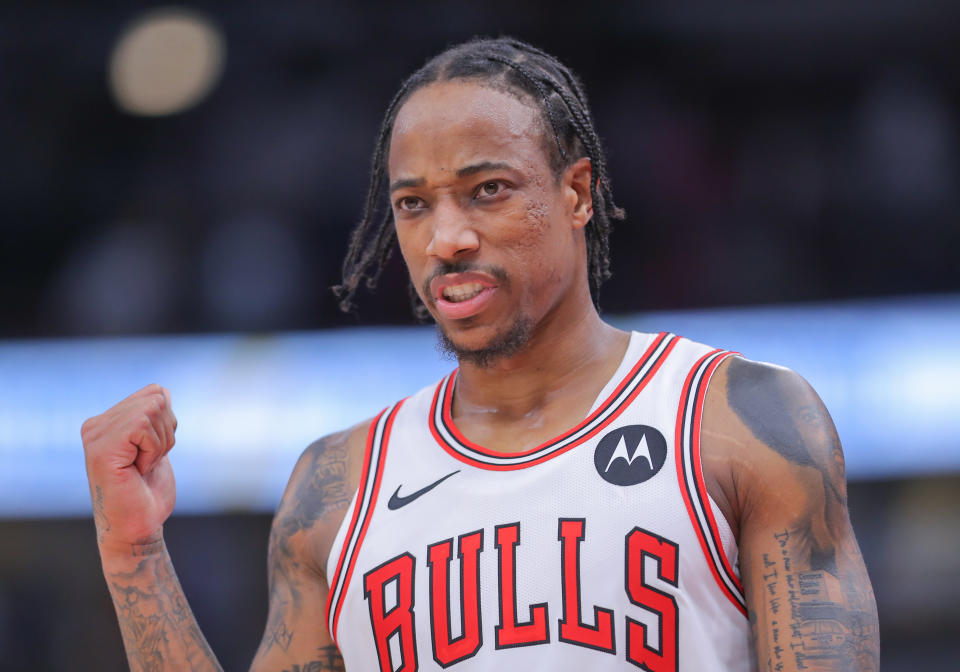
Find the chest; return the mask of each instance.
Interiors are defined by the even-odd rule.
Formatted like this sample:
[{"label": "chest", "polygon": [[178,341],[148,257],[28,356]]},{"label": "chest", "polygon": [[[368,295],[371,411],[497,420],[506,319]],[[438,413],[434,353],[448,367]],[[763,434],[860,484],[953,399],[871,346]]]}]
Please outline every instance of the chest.
[{"label": "chest", "polygon": [[[359,669],[490,669],[542,668],[547,660],[553,669],[615,669],[625,659],[648,669],[677,669],[681,632],[700,633],[737,609],[715,582],[710,563],[729,553],[720,542],[713,561],[705,554],[695,512],[711,505],[689,480],[684,413],[678,413],[684,392],[674,378],[663,376],[663,386],[643,388],[650,379],[642,360],[581,423],[547,443],[509,453],[495,452],[466,440],[443,407],[444,385],[438,387],[431,400],[415,397],[409,410],[389,409],[378,421],[368,449],[368,467],[328,564],[331,593],[327,622],[347,661],[354,660]],[[687,669],[711,669],[710,664],[687,656]]]}]

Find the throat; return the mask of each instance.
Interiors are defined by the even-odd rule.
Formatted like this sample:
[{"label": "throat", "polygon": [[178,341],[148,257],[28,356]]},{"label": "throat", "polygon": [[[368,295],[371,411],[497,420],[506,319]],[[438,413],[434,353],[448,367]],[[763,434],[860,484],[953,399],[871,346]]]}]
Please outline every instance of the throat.
[{"label": "throat", "polygon": [[452,403],[451,414],[457,427],[470,441],[499,452],[512,453],[534,448],[564,433],[586,419],[604,390],[616,375],[624,360],[630,340],[630,334],[618,331],[612,345],[601,356],[581,358],[574,366],[562,371],[545,367],[534,367],[525,370],[493,371],[479,371],[473,367],[462,367],[457,377]]}]

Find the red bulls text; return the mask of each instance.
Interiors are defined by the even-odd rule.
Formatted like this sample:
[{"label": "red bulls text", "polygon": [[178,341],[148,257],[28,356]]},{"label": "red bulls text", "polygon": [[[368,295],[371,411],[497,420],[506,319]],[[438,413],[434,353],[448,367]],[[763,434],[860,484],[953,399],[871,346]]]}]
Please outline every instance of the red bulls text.
[{"label": "red bulls text", "polygon": [[[559,519],[557,533],[559,560],[538,564],[539,571],[558,571],[557,584],[561,600],[553,631],[548,594],[534,604],[520,603],[524,576],[517,571],[517,554],[522,552],[520,523],[495,526],[492,543],[497,559],[497,577],[482,577],[496,581],[498,604],[486,606],[499,617],[491,632],[494,649],[548,644],[554,631],[560,642],[617,656],[618,629],[624,643],[621,656],[647,672],[673,672],[678,669],[678,611],[676,599],[656,585],[678,586],[678,545],[638,527],[625,535],[625,568],[610,567],[610,581],[619,581],[623,577],[626,600],[646,614],[646,623],[659,623],[656,633],[648,633],[648,625],[624,615],[619,626],[614,609],[593,604],[581,588],[581,546],[588,540],[585,519]],[[481,555],[485,552],[483,529],[431,544],[425,549],[429,604],[415,608],[415,574],[417,559],[410,553],[400,554],[364,574],[363,585],[381,672],[408,672],[419,669],[417,642],[417,611],[422,619],[428,617],[432,655],[437,664],[446,669],[478,654],[484,644],[481,597]],[[451,563],[458,562],[459,581],[451,585]],[[451,600],[451,594],[459,594],[459,600]]]}]

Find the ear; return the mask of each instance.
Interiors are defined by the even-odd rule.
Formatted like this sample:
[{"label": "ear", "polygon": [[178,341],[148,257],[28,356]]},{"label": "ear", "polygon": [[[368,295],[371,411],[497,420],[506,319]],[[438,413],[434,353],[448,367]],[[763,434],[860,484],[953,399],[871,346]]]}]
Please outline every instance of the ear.
[{"label": "ear", "polygon": [[568,167],[564,172],[561,182],[563,197],[567,205],[567,211],[572,215],[572,224],[575,229],[583,229],[593,216],[593,207],[591,191],[592,175],[592,167],[591,160],[587,157],[582,157]]}]

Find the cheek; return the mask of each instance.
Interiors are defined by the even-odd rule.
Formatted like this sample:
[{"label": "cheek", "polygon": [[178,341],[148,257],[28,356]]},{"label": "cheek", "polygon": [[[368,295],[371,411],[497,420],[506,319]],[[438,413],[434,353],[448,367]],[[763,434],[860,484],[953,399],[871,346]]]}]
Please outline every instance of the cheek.
[{"label": "cheek", "polygon": [[561,283],[567,275],[569,241],[552,223],[552,212],[549,204],[541,200],[530,200],[524,205],[520,214],[521,225],[509,244],[509,248],[515,256],[518,264],[530,278],[531,285],[552,286]]},{"label": "cheek", "polygon": [[400,225],[395,228],[398,247],[409,274],[416,284],[423,262],[423,258],[422,251],[424,248],[416,238],[417,232],[416,228],[407,226]]}]

